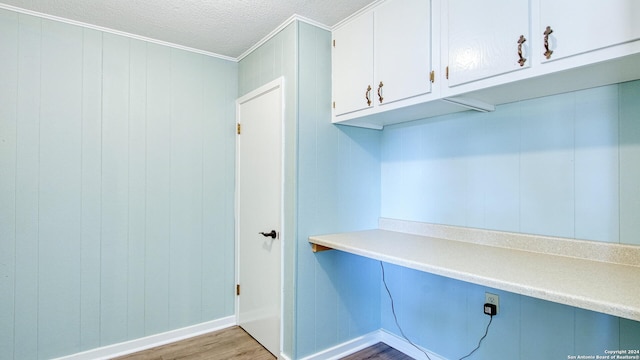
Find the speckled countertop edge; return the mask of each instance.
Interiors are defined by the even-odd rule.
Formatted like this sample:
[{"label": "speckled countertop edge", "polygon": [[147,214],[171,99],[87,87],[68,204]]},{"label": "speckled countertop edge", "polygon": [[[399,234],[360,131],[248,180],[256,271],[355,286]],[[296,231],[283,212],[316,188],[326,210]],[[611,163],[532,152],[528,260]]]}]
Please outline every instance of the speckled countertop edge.
[{"label": "speckled countertop edge", "polygon": [[634,320],[640,322],[640,301],[636,288],[640,280],[640,267],[571,257],[560,260],[561,256],[470,242],[453,240],[383,229],[376,229],[356,232],[310,236],[309,242],[359,255],[430,273],[528,296]]},{"label": "speckled countertop edge", "polygon": [[505,248],[588,260],[640,267],[640,246],[565,238],[539,235],[518,233],[427,223],[386,218],[379,218],[379,229],[417,235]]}]

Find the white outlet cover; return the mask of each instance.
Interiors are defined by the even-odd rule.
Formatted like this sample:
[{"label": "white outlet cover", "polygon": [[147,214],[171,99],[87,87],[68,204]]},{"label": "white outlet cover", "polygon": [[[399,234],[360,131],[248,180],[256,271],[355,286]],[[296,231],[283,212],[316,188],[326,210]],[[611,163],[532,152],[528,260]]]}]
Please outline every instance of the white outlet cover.
[{"label": "white outlet cover", "polygon": [[485,303],[487,303],[494,304],[496,307],[496,314],[499,313],[499,295],[487,292],[485,294]]}]

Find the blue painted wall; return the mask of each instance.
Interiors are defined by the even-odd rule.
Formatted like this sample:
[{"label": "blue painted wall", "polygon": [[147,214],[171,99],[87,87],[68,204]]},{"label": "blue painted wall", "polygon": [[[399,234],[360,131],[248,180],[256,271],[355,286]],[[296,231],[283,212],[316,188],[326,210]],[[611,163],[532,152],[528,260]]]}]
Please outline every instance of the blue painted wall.
[{"label": "blue painted wall", "polygon": [[305,23],[295,21],[239,62],[239,95],[244,94],[280,76],[285,78],[285,131],[286,135],[285,148],[285,247],[284,353],[291,358],[299,358],[325,349],[379,328],[379,278],[373,270],[377,264],[367,259],[338,252],[314,255],[310,250],[308,236],[313,234],[345,231],[376,226],[380,208],[379,191],[380,185],[379,132],[364,129],[336,127],[330,123],[331,84],[330,33]]},{"label": "blue painted wall", "polygon": [[330,123],[331,109],[330,53],[331,37],[329,32],[301,23],[300,28],[299,49],[298,194],[297,243],[296,319],[297,358],[320,351],[373,331],[379,328],[379,277],[376,271],[378,265],[375,261],[336,251],[312,254],[307,237],[316,234],[358,230],[377,226],[380,206],[380,132],[359,128],[335,126]]},{"label": "blue painted wall", "polygon": [[289,356],[293,353],[295,341],[294,326],[294,312],[295,240],[295,203],[296,185],[297,111],[297,100],[298,96],[297,85],[298,68],[297,59],[297,41],[298,33],[296,23],[291,23],[240,61],[238,76],[239,80],[238,89],[239,97],[279,77],[284,77],[285,118],[284,171],[285,175],[284,202],[284,228],[281,232],[284,249],[283,264],[284,268],[283,287],[283,352]]},{"label": "blue painted wall", "polygon": [[235,100],[237,91],[237,64],[227,61],[0,9],[0,196],[0,359],[45,359],[74,353],[233,315],[234,253],[233,217]]},{"label": "blue painted wall", "polygon": [[[468,112],[388,127],[382,131],[381,186],[381,213],[383,217],[491,229],[640,245],[640,207],[640,104],[640,81],[637,81],[498,106],[493,114]],[[494,320],[488,337],[474,357],[478,359],[560,359],[572,355],[597,355],[608,349],[640,349],[640,323],[466,283],[387,264],[388,282],[398,310],[399,320],[407,335],[420,345],[450,359],[459,358],[474,349],[489,319],[481,311],[485,290],[500,294],[500,313]],[[390,303],[383,288],[381,306],[382,328],[399,333],[390,312]]]},{"label": "blue painted wall", "polygon": [[638,81],[499,106],[494,113],[464,113],[387,128],[383,131],[382,192],[382,216],[386,217],[454,225],[640,245],[640,223],[636,220],[640,210],[639,174],[637,165],[640,160],[639,89]]}]

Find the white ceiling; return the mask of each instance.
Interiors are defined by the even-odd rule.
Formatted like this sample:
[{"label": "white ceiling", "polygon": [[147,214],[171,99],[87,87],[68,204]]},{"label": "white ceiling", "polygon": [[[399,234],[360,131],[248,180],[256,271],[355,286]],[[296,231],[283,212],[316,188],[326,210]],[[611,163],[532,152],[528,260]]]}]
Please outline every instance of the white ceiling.
[{"label": "white ceiling", "polygon": [[355,12],[373,2],[373,0],[183,0],[0,0],[4,4],[34,12],[41,13],[174,44],[228,57],[237,58],[270,33],[294,14],[304,17],[329,27],[334,25]]}]

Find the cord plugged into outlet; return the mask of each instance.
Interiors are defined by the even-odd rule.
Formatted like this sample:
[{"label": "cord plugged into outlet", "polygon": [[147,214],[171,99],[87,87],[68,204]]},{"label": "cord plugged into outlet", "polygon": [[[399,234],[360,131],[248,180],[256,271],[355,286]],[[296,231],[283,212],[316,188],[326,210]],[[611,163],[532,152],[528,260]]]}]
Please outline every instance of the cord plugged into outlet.
[{"label": "cord plugged into outlet", "polygon": [[487,315],[493,316],[497,314],[497,309],[496,305],[488,303],[485,303],[484,306],[484,313]]},{"label": "cord plugged into outlet", "polygon": [[489,329],[493,320],[493,317],[498,314],[499,301],[499,297],[498,295],[486,292],[485,295],[485,303],[483,307],[485,314],[490,316],[489,322],[486,327],[484,335],[480,339],[477,346],[471,352],[464,356],[459,359],[460,360],[466,359],[471,356],[479,349],[481,345],[483,340],[487,337]]},{"label": "cord plugged into outlet", "polygon": [[[485,294],[485,303],[484,312],[485,314],[493,316],[493,315],[497,315],[499,311],[499,297],[498,295],[487,292]],[[494,305],[494,309],[490,314],[487,310],[487,305]]]},{"label": "cord plugged into outlet", "polygon": [[[499,298],[497,294],[485,293],[484,313],[490,316],[489,322],[486,327],[484,335],[480,339],[477,346],[470,352],[466,355],[460,358],[459,360],[463,360],[471,356],[480,348],[482,341],[486,338],[494,316],[498,313]],[[428,353],[422,348],[411,341],[405,334],[398,321],[395,309],[394,300],[385,278],[385,270],[382,260],[380,262],[382,282],[390,300],[391,310],[396,325],[402,336],[407,342],[425,355],[426,359],[431,360]]]}]

